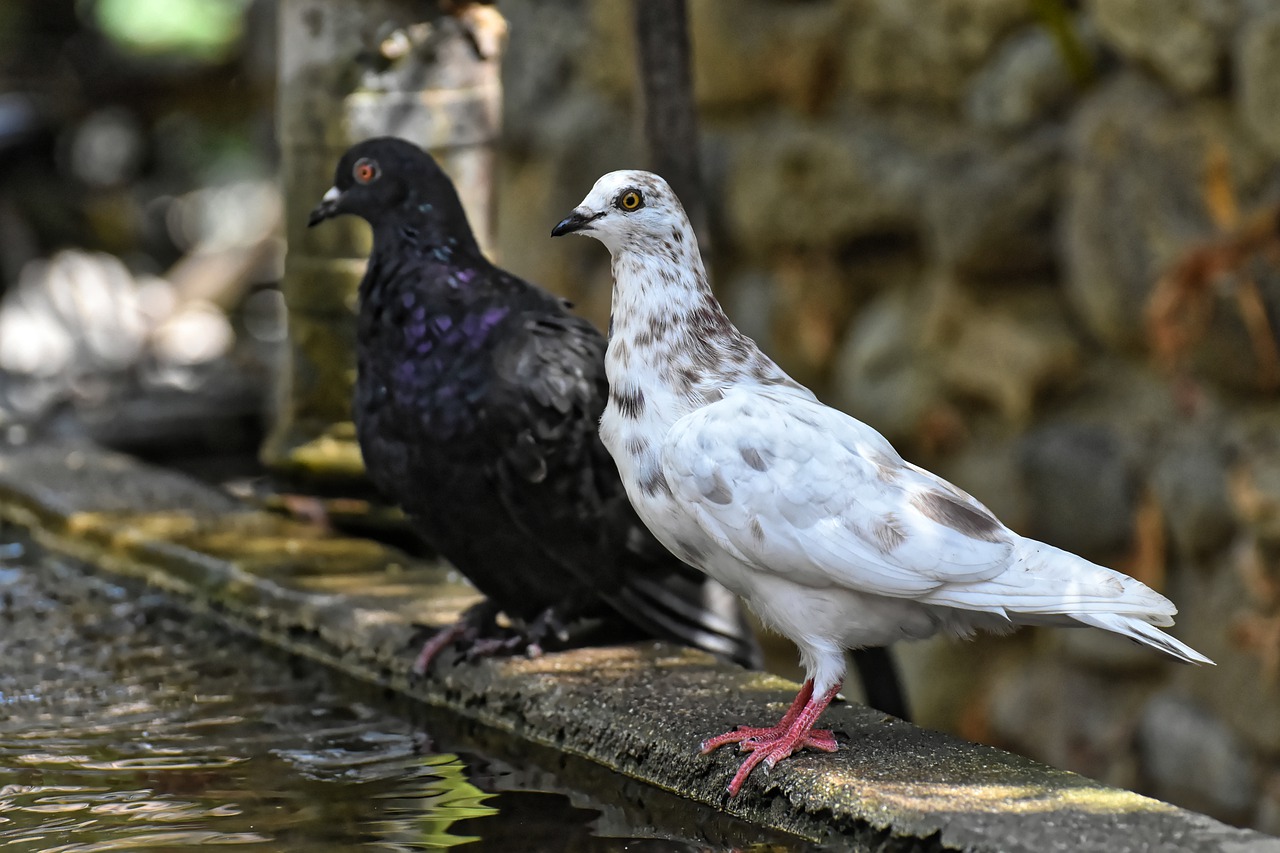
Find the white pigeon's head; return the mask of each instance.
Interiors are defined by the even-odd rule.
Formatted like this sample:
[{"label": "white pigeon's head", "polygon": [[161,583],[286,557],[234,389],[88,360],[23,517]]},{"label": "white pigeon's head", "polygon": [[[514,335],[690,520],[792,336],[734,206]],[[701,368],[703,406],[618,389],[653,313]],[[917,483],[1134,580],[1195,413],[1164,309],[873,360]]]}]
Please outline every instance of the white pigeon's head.
[{"label": "white pigeon's head", "polygon": [[664,179],[652,173],[635,170],[624,170],[609,173],[601,177],[580,204],[552,230],[552,236],[578,233],[598,239],[614,254],[625,249],[645,251],[693,239],[687,217],[680,202]]}]

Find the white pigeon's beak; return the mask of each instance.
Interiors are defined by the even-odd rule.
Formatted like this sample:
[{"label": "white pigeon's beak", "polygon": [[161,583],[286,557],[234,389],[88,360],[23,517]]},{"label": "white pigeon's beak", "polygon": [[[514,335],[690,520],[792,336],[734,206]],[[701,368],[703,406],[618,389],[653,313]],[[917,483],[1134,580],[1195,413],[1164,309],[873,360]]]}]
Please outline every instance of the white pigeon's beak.
[{"label": "white pigeon's beak", "polygon": [[590,230],[592,222],[604,215],[604,212],[593,213],[582,208],[578,208],[554,227],[551,233],[552,238],[586,230]]},{"label": "white pigeon's beak", "polygon": [[310,213],[308,220],[308,227],[312,227],[338,213],[338,204],[342,196],[342,191],[335,186],[329,189],[322,197],[321,201]]}]

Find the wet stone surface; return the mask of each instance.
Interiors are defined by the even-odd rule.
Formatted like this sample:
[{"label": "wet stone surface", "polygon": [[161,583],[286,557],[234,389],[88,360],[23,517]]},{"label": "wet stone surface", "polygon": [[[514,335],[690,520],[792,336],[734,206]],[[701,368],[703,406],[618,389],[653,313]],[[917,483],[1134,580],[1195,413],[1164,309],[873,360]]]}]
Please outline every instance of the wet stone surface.
[{"label": "wet stone surface", "polygon": [[692,851],[717,850],[798,851],[810,845],[737,822],[656,790],[640,786],[545,749],[533,749],[459,720],[424,714],[392,698],[228,632],[206,617],[191,617],[165,595],[95,577],[69,561],[41,554],[0,527],[0,619],[0,848],[17,851],[176,850],[202,845],[285,851],[438,849],[466,844],[469,850]]}]

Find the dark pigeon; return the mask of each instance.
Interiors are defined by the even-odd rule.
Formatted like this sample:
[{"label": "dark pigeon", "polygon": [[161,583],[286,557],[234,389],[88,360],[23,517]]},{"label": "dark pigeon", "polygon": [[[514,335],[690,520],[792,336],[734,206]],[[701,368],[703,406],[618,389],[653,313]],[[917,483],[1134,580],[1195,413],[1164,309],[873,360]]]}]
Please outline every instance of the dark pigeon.
[{"label": "dark pigeon", "polygon": [[[403,508],[419,532],[489,599],[426,645],[417,665],[421,672],[446,645],[457,644],[477,654],[650,637],[677,641],[756,668],[761,654],[734,596],[672,556],[648,533],[628,503],[615,466],[595,433],[608,394],[603,365],[604,339],[588,322],[569,313],[567,302],[494,266],[481,254],[451,181],[428,154],[402,139],[380,138],[358,144],[343,156],[332,188],[312,214],[310,225],[339,214],[357,214],[373,227],[373,250],[360,290],[354,420],[368,474],[382,493]],[[505,613],[513,627],[496,625],[497,612]]]}]

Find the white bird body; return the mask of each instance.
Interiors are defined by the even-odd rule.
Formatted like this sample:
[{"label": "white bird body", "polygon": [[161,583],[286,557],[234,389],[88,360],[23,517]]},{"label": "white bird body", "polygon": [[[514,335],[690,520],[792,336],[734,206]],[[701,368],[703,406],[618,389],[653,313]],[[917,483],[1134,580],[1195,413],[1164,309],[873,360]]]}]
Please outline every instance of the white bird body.
[{"label": "white bird body", "polygon": [[[712,295],[689,221],[664,180],[648,173],[630,171],[606,174],[556,232],[583,231],[607,244],[613,258],[614,291],[606,370],[612,391],[599,430],[639,516],[665,546],[748,601],[763,622],[798,644],[814,697],[833,695],[845,672],[844,650],[945,633],[964,637],[978,630],[1005,632],[1019,624],[1090,625],[1115,631],[1186,661],[1212,662],[1155,627],[1171,625],[1176,608],[1169,600],[1132,578],[1043,543],[1017,535],[967,493],[907,461],[875,429],[821,403],[733,327]],[[635,211],[622,206],[628,192],[642,199]],[[756,749],[762,729],[741,742]]]}]

